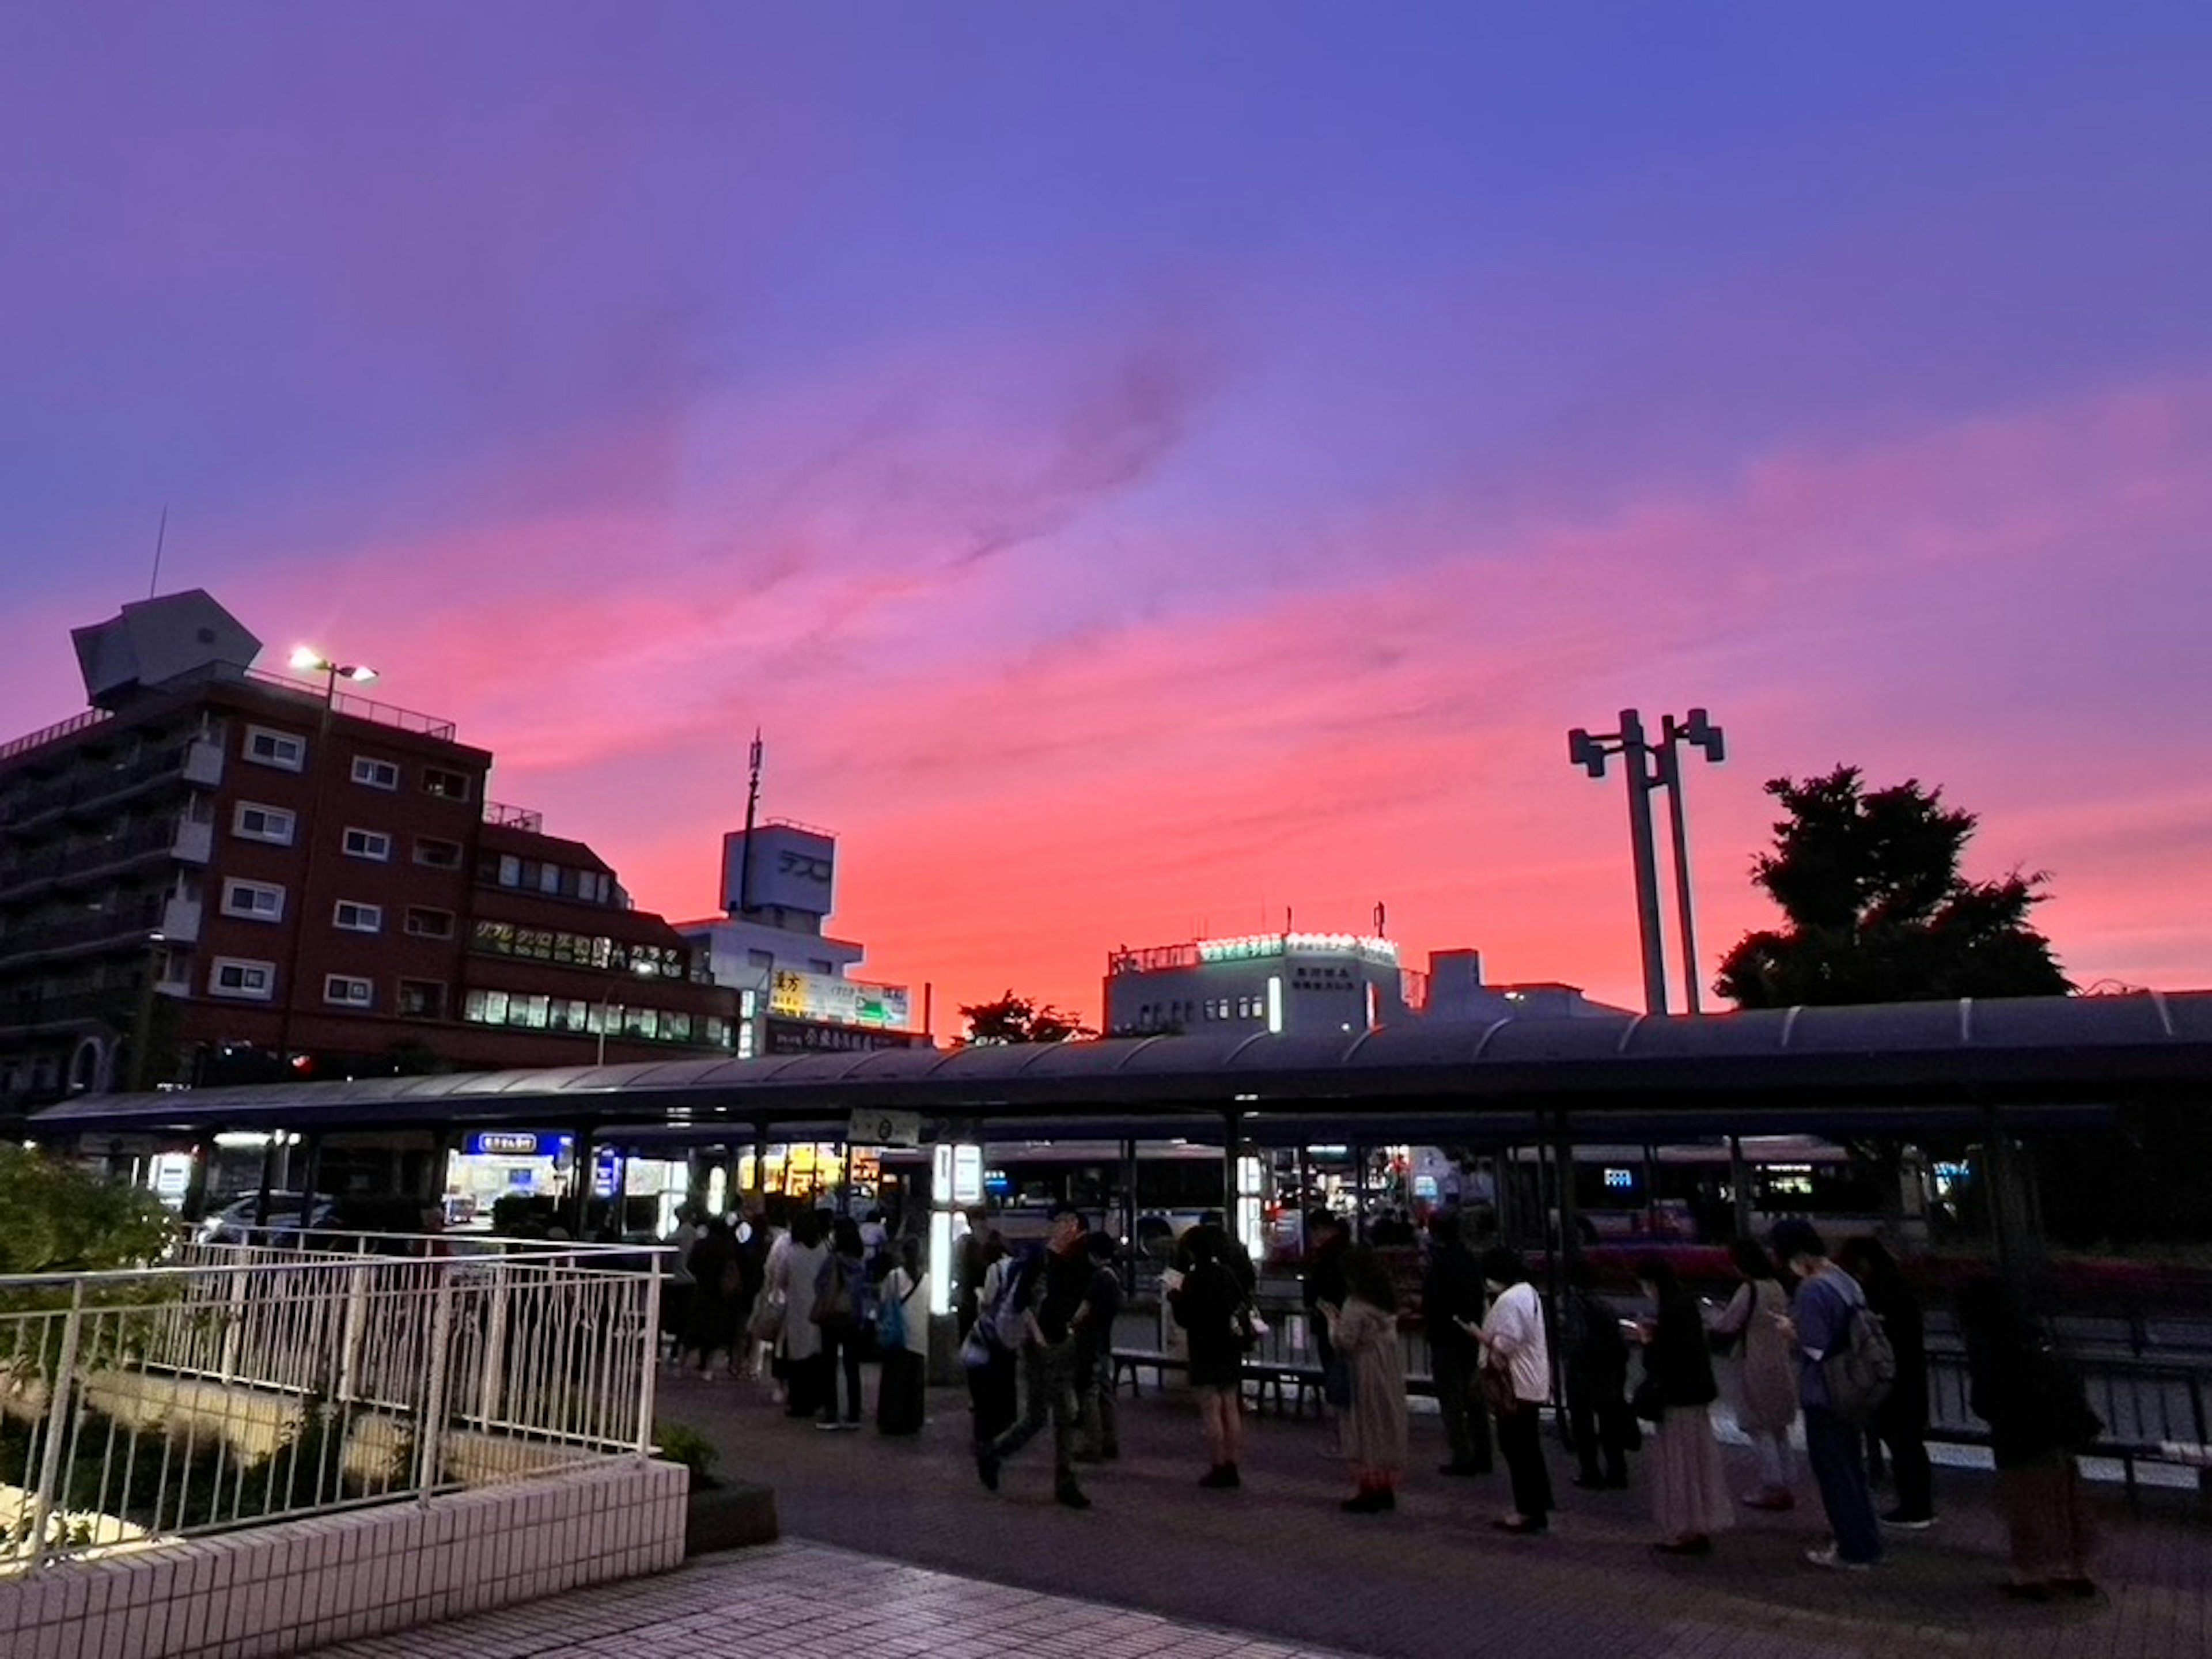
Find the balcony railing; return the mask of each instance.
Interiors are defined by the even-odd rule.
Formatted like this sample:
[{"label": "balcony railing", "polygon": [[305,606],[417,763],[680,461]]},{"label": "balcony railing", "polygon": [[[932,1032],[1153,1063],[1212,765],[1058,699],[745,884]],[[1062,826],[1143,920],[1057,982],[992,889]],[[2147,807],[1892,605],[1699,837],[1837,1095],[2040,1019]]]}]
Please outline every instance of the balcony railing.
[{"label": "balcony railing", "polygon": [[185,780],[189,770],[204,770],[204,755],[216,747],[201,738],[190,738],[122,765],[100,768],[82,766],[46,784],[23,791],[0,801],[0,823],[22,825],[63,811],[106,806],[149,784]]},{"label": "balcony railing", "polygon": [[0,1376],[8,1379],[9,1416],[28,1430],[0,1436],[0,1572],[118,1548],[157,1547],[210,1532],[561,1473],[592,1461],[650,1455],[659,1289],[657,1253],[488,1241],[310,1235],[270,1228],[261,1244],[185,1246],[176,1265],[135,1272],[0,1278]]},{"label": "balcony railing", "polygon": [[488,825],[514,828],[532,834],[543,833],[543,812],[489,800],[483,802],[483,820]]},{"label": "balcony railing", "polygon": [[10,740],[0,744],[0,762],[3,762],[111,720],[109,710],[88,709],[70,718]]},{"label": "balcony railing", "polygon": [[[453,721],[340,690],[329,698],[335,713],[449,742],[454,738],[457,728]],[[320,683],[305,681],[276,672],[256,668],[247,670],[247,678],[257,684],[298,695],[319,708],[325,699],[325,687]]]}]

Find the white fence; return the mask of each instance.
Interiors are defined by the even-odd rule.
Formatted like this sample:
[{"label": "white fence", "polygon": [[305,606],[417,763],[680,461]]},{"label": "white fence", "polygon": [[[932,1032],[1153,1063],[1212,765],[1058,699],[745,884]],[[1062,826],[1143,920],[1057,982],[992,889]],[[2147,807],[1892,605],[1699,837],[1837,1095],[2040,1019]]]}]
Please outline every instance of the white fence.
[{"label": "white fence", "polygon": [[617,1247],[348,1236],[342,1246],[276,1233],[268,1243],[185,1245],[170,1265],[135,1272],[0,1278],[0,1572],[65,1555],[526,1478],[603,1458],[650,1455],[659,1284],[657,1253]]}]

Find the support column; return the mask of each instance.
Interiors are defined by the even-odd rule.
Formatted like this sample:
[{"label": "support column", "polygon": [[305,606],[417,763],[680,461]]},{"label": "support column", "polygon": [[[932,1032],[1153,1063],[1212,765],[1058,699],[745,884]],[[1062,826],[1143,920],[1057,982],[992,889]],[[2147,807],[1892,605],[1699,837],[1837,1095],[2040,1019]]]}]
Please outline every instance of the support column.
[{"label": "support column", "polygon": [[1138,1189],[1139,1170],[1135,1139],[1125,1137],[1121,1143],[1121,1237],[1127,1243],[1126,1252],[1116,1252],[1125,1297],[1133,1297],[1136,1289],[1137,1270],[1137,1221],[1139,1210]]},{"label": "support column", "polygon": [[301,1197],[297,1218],[302,1228],[307,1227],[312,1221],[315,1199],[319,1188],[323,1135],[318,1130],[306,1135],[302,1161]]},{"label": "support column", "polygon": [[1743,1156],[1741,1138],[1732,1135],[1729,1139],[1730,1161],[1730,1188],[1736,1237],[1740,1239],[1751,1239],[1753,1231],[1753,1210],[1750,1167]]},{"label": "support column", "polygon": [[1355,1243],[1365,1243],[1367,1227],[1368,1166],[1368,1147],[1355,1140],[1351,1146],[1354,1178],[1355,1213],[1352,1235]]},{"label": "support column", "polygon": [[572,1162],[573,1190],[571,1194],[569,1233],[573,1238],[580,1241],[587,1237],[587,1219],[597,1149],[592,1125],[580,1123],[574,1131]]},{"label": "support column", "polygon": [[2038,1201],[2032,1156],[2000,1124],[1994,1109],[1986,1114],[1984,1146],[1989,1213],[1994,1249],[2002,1276],[2022,1305],[2032,1305],[2031,1297],[2043,1262],[2042,1242],[2036,1218]]}]

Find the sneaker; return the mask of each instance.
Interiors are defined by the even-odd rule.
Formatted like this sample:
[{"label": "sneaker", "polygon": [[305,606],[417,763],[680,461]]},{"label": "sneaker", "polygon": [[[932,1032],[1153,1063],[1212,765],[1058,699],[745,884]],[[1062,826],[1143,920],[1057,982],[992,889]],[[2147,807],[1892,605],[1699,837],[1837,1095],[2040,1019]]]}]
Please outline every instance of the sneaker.
[{"label": "sneaker", "polygon": [[1917,1531],[1930,1528],[1936,1522],[1934,1516],[1909,1516],[1900,1510],[1881,1516],[1881,1525],[1898,1529]]},{"label": "sneaker", "polygon": [[863,1425],[859,1419],[848,1419],[836,1426],[844,1431],[859,1432]]},{"label": "sneaker", "polygon": [[1869,1571],[1873,1564],[1869,1562],[1854,1561],[1842,1558],[1838,1546],[1832,1544],[1826,1547],[1809,1549],[1804,1553],[1804,1559],[1808,1564],[1826,1569],[1856,1571]]},{"label": "sneaker", "polygon": [[817,1431],[834,1432],[839,1429],[840,1425],[835,1419],[817,1419],[813,1425]]},{"label": "sneaker", "polygon": [[1092,1507],[1091,1500],[1072,1481],[1061,1481],[1056,1486],[1054,1494],[1055,1501],[1064,1507],[1078,1510],[1085,1510]]},{"label": "sneaker", "polygon": [[1516,1535],[1541,1535],[1548,1530],[1547,1521],[1517,1515],[1494,1520],[1492,1524],[1495,1529]]},{"label": "sneaker", "polygon": [[987,1448],[977,1449],[975,1455],[976,1468],[979,1477],[986,1489],[994,1492],[999,1490],[1001,1460]]}]

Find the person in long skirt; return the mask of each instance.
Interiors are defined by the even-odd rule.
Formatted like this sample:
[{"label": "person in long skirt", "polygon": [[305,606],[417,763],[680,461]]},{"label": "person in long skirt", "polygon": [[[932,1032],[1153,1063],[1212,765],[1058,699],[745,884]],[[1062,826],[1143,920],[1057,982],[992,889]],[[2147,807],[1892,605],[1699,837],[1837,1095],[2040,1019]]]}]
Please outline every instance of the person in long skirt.
[{"label": "person in long skirt", "polygon": [[1790,1297],[1764,1248],[1753,1240],[1740,1240],[1731,1248],[1731,1258],[1743,1281],[1711,1328],[1717,1336],[1726,1338],[1740,1357],[1737,1421],[1758,1453],[1760,1485],[1741,1499],[1747,1508],[1784,1512],[1794,1508],[1791,1434],[1799,1415],[1796,1354],[1785,1333]]},{"label": "person in long skirt", "polygon": [[1344,1357],[1350,1369],[1352,1401],[1341,1418],[1345,1450],[1354,1468],[1358,1491],[1340,1506],[1349,1513],[1372,1513],[1395,1509],[1395,1492],[1407,1460],[1408,1425],[1403,1351],[1398,1331],[1398,1301],[1389,1273],[1371,1247],[1362,1245],[1347,1249],[1343,1259],[1346,1293],[1340,1307],[1323,1301],[1317,1304],[1328,1322],[1334,1351]]},{"label": "person in long skirt", "polygon": [[894,1246],[895,1263],[880,1286],[881,1306],[898,1309],[898,1314],[884,1321],[901,1339],[896,1345],[883,1345],[877,1417],[878,1431],[889,1437],[917,1434],[923,1426],[929,1333],[929,1283],[919,1263],[919,1241],[908,1236]]},{"label": "person in long skirt", "polygon": [[1707,1336],[1697,1303],[1680,1284],[1672,1267],[1662,1256],[1647,1255],[1638,1261],[1637,1276],[1656,1313],[1637,1328],[1644,1346],[1645,1376],[1660,1413],[1649,1458],[1654,1517],[1662,1535],[1653,1548],[1664,1554],[1703,1555],[1712,1550],[1712,1535],[1733,1524],[1734,1514],[1721,1455],[1711,1421],[1710,1407],[1717,1395]]}]

